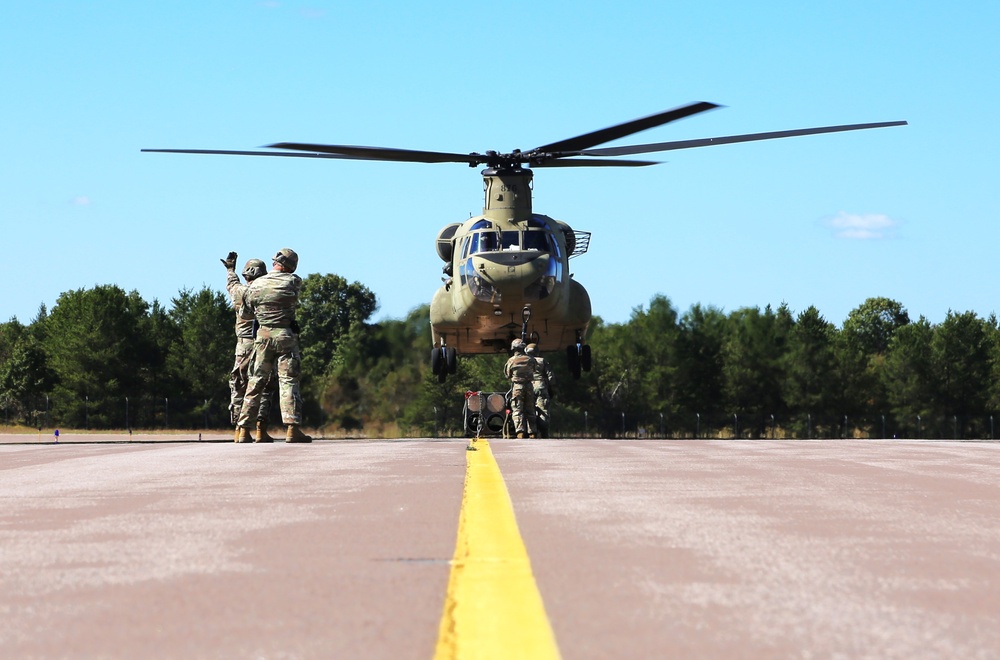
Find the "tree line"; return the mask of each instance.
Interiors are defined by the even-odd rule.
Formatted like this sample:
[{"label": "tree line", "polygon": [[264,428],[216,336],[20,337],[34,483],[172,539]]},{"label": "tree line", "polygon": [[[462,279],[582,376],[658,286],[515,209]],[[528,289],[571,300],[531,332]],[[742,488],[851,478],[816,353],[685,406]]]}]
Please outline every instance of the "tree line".
[{"label": "tree line", "polygon": [[[741,308],[731,312],[697,304],[680,314],[665,296],[656,296],[623,323],[606,323],[596,316],[588,334],[594,369],[577,381],[571,378],[562,349],[545,354],[556,372],[551,423],[555,435],[698,437],[926,437],[993,438],[993,413],[1000,409],[1000,330],[996,317],[950,312],[940,325],[921,317],[914,322],[900,302],[872,297],[851,312],[840,328],[825,319],[814,306],[796,314],[786,306]],[[0,325],[0,400],[6,425],[87,429],[220,429],[228,426],[228,377],[235,347],[234,314],[224,293],[208,288],[180,291],[167,307],[111,284],[61,293],[51,311],[43,306],[28,325],[13,319]],[[403,319],[370,321],[378,306],[375,294],[362,284],[332,274],[305,277],[299,312],[306,425],[324,433],[384,437],[462,434],[464,394],[468,391],[507,391],[502,371],[507,354],[461,357],[457,373],[442,384],[430,371],[431,338],[427,306],[417,307]]]}]

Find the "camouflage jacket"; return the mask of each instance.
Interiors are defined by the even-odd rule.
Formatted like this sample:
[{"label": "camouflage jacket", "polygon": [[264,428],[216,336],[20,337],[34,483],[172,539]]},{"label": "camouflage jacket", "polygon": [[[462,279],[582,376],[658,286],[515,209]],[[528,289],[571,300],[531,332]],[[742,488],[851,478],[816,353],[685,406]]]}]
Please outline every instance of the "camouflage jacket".
[{"label": "camouflage jacket", "polygon": [[547,361],[543,358],[535,356],[534,359],[536,363],[536,367],[533,379],[533,385],[534,389],[548,389],[550,385],[554,380],[554,375],[551,367]]},{"label": "camouflage jacket", "polygon": [[236,311],[236,317],[235,330],[237,338],[253,338],[253,324],[254,318],[252,313],[248,310],[244,313],[244,308],[243,297],[248,286],[242,283],[238,274],[233,270],[227,270],[227,283],[226,287],[230,297],[233,306]]},{"label": "camouflage jacket", "polygon": [[536,365],[535,359],[523,353],[517,353],[510,358],[507,362],[504,369],[505,376],[513,383],[519,383],[524,384],[531,383],[535,373]]},{"label": "camouflage jacket", "polygon": [[272,271],[256,279],[247,286],[242,298],[244,304],[252,313],[262,327],[277,328],[289,328],[294,318],[302,283],[301,278],[296,274],[277,271]]}]

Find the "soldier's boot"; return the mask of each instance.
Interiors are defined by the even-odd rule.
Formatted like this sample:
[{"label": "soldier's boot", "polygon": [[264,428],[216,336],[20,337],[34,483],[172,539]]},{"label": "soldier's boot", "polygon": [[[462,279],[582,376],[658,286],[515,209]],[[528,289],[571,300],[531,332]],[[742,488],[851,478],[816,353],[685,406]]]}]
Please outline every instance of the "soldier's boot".
[{"label": "soldier's boot", "polygon": [[304,433],[297,424],[288,424],[285,442],[288,443],[308,443],[312,442],[312,438]]},{"label": "soldier's boot", "polygon": [[256,430],[255,443],[273,443],[274,439],[268,434],[266,421],[258,420],[257,423]]},{"label": "soldier's boot", "polygon": [[236,426],[234,430],[234,442],[239,442],[239,426]]},{"label": "soldier's boot", "polygon": [[525,438],[525,434],[522,432],[517,432],[516,437],[518,439],[523,439]]},{"label": "soldier's boot", "polygon": [[240,443],[246,443],[253,442],[249,431],[246,427],[242,426],[238,426],[236,430],[236,437],[235,442]]}]

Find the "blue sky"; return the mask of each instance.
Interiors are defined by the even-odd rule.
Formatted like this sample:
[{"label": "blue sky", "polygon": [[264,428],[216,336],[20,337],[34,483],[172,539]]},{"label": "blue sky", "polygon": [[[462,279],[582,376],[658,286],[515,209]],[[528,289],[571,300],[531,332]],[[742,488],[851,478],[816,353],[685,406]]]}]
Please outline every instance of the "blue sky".
[{"label": "blue sky", "polygon": [[300,252],[300,273],[335,273],[371,287],[381,302],[376,318],[400,318],[432,296],[442,277],[433,242],[440,227],[481,212],[482,186],[478,171],[465,166],[141,153],[142,148],[252,149],[279,141],[369,145],[454,152],[527,149],[695,101],[710,101],[727,106],[607,145],[656,142],[850,123],[907,120],[910,126],[666,152],[655,167],[548,169],[535,173],[534,209],[594,234],[590,252],[572,261],[574,276],[590,290],[595,314],[618,323],[661,293],[682,312],[697,302],[726,310],[787,303],[795,314],[812,305],[836,325],[869,296],[892,297],[917,316],[939,323],[950,309],[988,315],[999,309],[993,277],[1000,211],[997,179],[1000,4],[993,2],[641,2],[372,2],[217,0],[158,2],[21,0],[0,8],[0,79],[3,83],[0,215],[10,272],[0,296],[0,319],[32,320],[41,302],[52,308],[60,292],[111,283],[168,305],[181,289],[224,288],[221,259],[229,250],[266,259],[284,245]]}]

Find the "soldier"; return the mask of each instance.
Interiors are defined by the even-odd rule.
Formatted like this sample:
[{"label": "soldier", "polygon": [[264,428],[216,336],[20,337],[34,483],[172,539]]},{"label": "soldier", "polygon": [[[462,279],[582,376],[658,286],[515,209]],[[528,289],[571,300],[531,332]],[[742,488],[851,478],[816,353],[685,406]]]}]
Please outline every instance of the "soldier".
[{"label": "soldier", "polygon": [[550,418],[549,413],[549,405],[552,393],[552,387],[554,383],[554,375],[551,367],[548,362],[537,353],[537,345],[531,342],[525,349],[526,354],[534,359],[536,363],[536,368],[532,382],[532,387],[535,398],[535,406],[539,433],[543,438],[548,436]]},{"label": "soldier", "polygon": [[[242,274],[247,284],[242,284],[235,270],[238,256],[236,252],[230,252],[225,259],[221,260],[227,270],[227,289],[236,312],[236,323],[235,328],[237,339],[234,364],[230,377],[231,402],[229,407],[231,415],[231,423],[236,426],[240,414],[252,367],[253,352],[254,322],[252,312],[243,306],[242,297],[249,283],[266,273],[266,265],[261,259],[248,259]],[[276,380],[273,376],[268,382],[261,396],[257,419],[257,427],[256,442],[274,442],[267,432],[268,419],[273,397],[277,384]],[[235,436],[236,441],[240,443],[238,427]]]},{"label": "soldier", "polygon": [[512,382],[511,397],[511,410],[517,438],[536,438],[535,398],[532,388],[532,382],[536,368],[534,359],[525,353],[525,342],[520,339],[515,339],[512,343],[511,348],[514,353],[505,365],[504,372],[506,377]]},{"label": "soldier", "polygon": [[282,248],[274,257],[272,270],[252,282],[244,293],[242,301],[253,313],[259,325],[254,345],[254,366],[238,422],[238,435],[245,438],[249,436],[248,425],[251,415],[257,408],[263,390],[272,372],[277,369],[282,419],[287,426],[285,442],[311,442],[312,438],[301,431],[302,403],[299,389],[300,361],[297,324],[295,320],[295,313],[302,284],[301,278],[294,274],[299,258],[292,249]]}]

